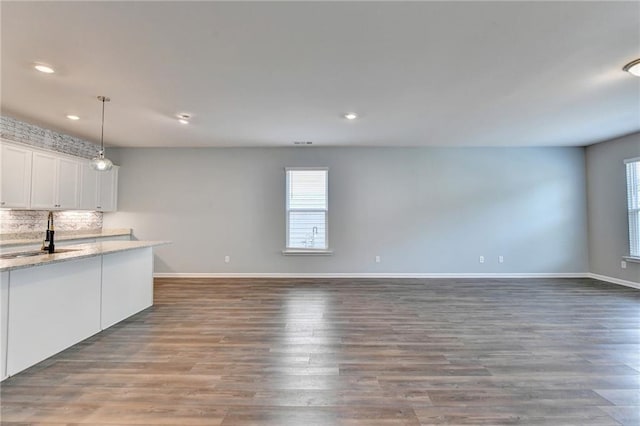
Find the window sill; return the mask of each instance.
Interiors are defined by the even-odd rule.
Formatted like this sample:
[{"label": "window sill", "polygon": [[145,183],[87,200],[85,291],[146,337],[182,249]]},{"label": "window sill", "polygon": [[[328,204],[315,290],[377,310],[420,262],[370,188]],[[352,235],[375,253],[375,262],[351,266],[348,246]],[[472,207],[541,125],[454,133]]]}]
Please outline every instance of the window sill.
[{"label": "window sill", "polygon": [[624,256],[623,255],[623,259],[628,262],[639,263],[640,263],[640,257]]},{"label": "window sill", "polygon": [[332,255],[334,251],[327,249],[286,249],[282,251],[282,255],[319,255],[323,256]]}]

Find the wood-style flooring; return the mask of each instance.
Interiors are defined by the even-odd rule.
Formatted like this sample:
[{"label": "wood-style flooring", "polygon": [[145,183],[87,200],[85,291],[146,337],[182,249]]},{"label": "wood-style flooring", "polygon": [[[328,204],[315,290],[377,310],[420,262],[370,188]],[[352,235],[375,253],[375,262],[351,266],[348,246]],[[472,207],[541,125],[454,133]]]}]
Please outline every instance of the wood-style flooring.
[{"label": "wood-style flooring", "polygon": [[469,280],[390,280],[163,279],[156,281],[155,306],[1,383],[1,424],[92,425],[273,425],[277,426],[482,424],[569,425],[640,425],[640,291],[587,279]]}]

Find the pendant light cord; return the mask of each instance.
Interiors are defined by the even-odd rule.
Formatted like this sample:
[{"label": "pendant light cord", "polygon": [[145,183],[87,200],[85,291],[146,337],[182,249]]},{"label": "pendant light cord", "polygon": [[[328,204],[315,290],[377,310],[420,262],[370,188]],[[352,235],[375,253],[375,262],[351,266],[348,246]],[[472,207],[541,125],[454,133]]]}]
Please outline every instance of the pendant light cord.
[{"label": "pendant light cord", "polygon": [[105,106],[105,102],[109,102],[110,100],[111,99],[105,96],[99,96],[97,97],[102,103],[102,112],[101,133],[101,148],[100,152],[103,153],[104,151],[104,124]]},{"label": "pendant light cord", "polygon": [[101,152],[104,153],[104,145],[103,141],[104,135],[104,122],[105,102],[105,98],[103,95],[102,100],[102,117],[101,136]]}]

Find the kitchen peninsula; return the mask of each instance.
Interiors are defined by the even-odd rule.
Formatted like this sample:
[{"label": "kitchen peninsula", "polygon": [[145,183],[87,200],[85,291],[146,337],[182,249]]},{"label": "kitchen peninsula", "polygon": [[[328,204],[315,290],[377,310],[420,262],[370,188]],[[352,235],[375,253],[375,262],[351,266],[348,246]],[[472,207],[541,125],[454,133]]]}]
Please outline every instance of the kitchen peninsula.
[{"label": "kitchen peninsula", "polygon": [[66,246],[60,253],[47,253],[0,259],[0,379],[5,379],[153,305],[153,247],[168,243],[160,241],[104,241],[93,243]]}]

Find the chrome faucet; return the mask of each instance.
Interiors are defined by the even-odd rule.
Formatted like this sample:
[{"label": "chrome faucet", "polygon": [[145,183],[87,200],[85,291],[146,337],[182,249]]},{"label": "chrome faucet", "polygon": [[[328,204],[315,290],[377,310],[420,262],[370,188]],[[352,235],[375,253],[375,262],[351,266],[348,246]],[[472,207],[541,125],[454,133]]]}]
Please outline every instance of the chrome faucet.
[{"label": "chrome faucet", "polygon": [[49,210],[47,221],[47,228],[41,250],[47,251],[50,253],[54,253],[55,248],[54,241],[54,225],[53,212]]}]

